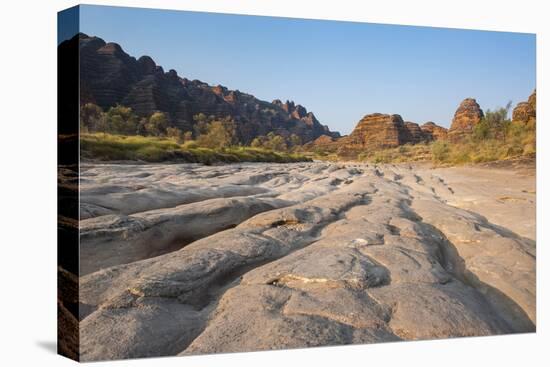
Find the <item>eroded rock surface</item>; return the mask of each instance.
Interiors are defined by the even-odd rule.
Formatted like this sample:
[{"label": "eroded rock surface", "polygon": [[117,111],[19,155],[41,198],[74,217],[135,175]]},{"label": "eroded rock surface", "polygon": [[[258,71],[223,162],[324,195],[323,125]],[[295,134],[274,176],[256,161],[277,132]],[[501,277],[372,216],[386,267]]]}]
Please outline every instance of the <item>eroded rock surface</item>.
[{"label": "eroded rock surface", "polygon": [[[206,167],[197,165],[84,166],[82,195],[86,216],[81,245],[112,252],[108,258],[94,258],[93,265],[80,279],[81,331],[82,360],[86,360],[245,351],[526,332],[535,331],[535,239],[522,235],[478,213],[461,207],[469,193],[446,179],[446,171],[406,166],[379,166],[358,164],[299,163],[282,165],[248,164]],[[534,203],[522,202],[523,210],[534,210]],[[123,254],[139,252],[137,258],[124,258]]]}]

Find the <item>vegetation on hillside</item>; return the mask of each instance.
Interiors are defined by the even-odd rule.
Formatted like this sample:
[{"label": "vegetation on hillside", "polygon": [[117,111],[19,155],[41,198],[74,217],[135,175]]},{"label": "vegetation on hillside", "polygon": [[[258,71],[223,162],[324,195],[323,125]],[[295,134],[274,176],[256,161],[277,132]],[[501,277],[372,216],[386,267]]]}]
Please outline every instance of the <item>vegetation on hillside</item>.
[{"label": "vegetation on hillside", "polygon": [[236,132],[235,123],[230,117],[220,118],[199,114],[194,117],[195,122],[193,131],[182,131],[171,124],[167,115],[162,112],[155,112],[149,116],[140,118],[128,107],[118,105],[104,111],[96,105],[89,103],[81,106],[80,116],[81,132],[80,140],[81,154],[84,159],[111,160],[137,160],[151,162],[173,161],[184,162],[195,162],[209,164],[220,162],[289,162],[306,161],[310,158],[292,152],[292,147],[299,145],[295,136],[287,138],[271,133],[264,137],[255,138],[250,147],[240,145]]}]

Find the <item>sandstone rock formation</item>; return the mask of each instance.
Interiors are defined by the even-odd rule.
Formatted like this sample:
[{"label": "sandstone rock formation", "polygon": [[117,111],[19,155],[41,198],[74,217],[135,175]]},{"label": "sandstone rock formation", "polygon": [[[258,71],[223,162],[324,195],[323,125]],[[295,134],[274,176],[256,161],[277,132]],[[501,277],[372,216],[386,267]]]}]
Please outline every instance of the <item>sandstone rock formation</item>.
[{"label": "sandstone rock formation", "polygon": [[536,89],[529,97],[527,102],[521,102],[514,108],[512,116],[512,121],[516,122],[527,123],[536,121]]},{"label": "sandstone rock formation", "polygon": [[[93,259],[94,268],[80,278],[80,353],[83,361],[169,355],[214,353],[498,334],[516,332],[532,332],[535,328],[535,242],[472,212],[460,208],[461,187],[451,188],[444,172],[406,167],[318,163],[278,164],[242,164],[208,167],[193,165],[85,165],[82,169],[82,200],[87,216],[81,248],[109,249],[96,239],[110,237],[114,247],[132,252],[131,241],[124,241],[123,231],[132,239],[158,228],[159,232],[147,241],[163,255],[147,258]],[[525,188],[511,185],[510,175],[490,183],[494,204],[503,193],[530,198]],[[534,206],[524,199],[515,216],[533,212]],[[211,231],[197,223],[209,223],[212,217],[216,228]],[[180,224],[181,218],[192,221],[193,227]],[[191,243],[183,238],[193,231]],[[89,262],[86,251],[81,261]],[[465,183],[466,175],[456,180]]]},{"label": "sandstone rock formation", "polygon": [[467,98],[462,101],[455,113],[451,126],[448,132],[449,141],[459,141],[465,137],[472,133],[474,126],[479,123],[484,116],[483,112],[475,99],[471,98]]},{"label": "sandstone rock formation", "polygon": [[405,128],[405,124],[400,115],[393,114],[393,115],[377,113],[364,116],[358,123],[352,132],[347,138],[346,143],[350,145],[368,149],[393,148],[405,143],[409,137],[409,131]]},{"label": "sandstone rock formation", "polygon": [[410,121],[404,122],[400,115],[394,115],[375,113],[364,116],[358,123],[350,135],[339,138],[335,138],[327,135],[323,135],[304,146],[309,150],[322,150],[326,152],[337,152],[341,156],[347,156],[351,157],[365,151],[370,151],[389,148],[394,148],[404,144],[416,144],[436,140],[447,139],[447,129],[437,125],[433,122],[429,122],[421,126]]},{"label": "sandstone rock formation", "polygon": [[416,144],[425,141],[429,140],[428,136],[422,131],[419,125],[413,122],[407,121],[403,124],[405,129],[404,139],[407,143]]},{"label": "sandstone rock formation", "polygon": [[334,138],[334,137],[326,135],[323,135],[313,141],[313,143],[315,146],[319,146],[326,145],[333,143],[338,140]]},{"label": "sandstone rock formation", "polygon": [[303,106],[287,101],[286,103],[276,100],[272,103],[260,100],[249,94],[219,86],[211,86],[198,80],[189,80],[179,76],[175,70],[165,71],[148,56],[143,56],[137,59],[129,55],[116,43],[107,43],[100,38],[79,34],[72,39],[63,43],[59,46],[61,50],[75,48],[79,48],[80,58],[80,103],[92,102],[106,109],[118,103],[132,108],[139,116],[147,116],[156,111],[162,111],[168,114],[171,125],[186,131],[192,130],[194,123],[193,116],[203,112],[206,116],[231,117],[236,121],[238,139],[245,144],[250,143],[254,137],[272,132],[286,136],[297,134],[303,142],[311,141],[322,135],[338,137],[338,133],[330,131],[327,126],[321,125],[313,113],[306,110]]},{"label": "sandstone rock formation", "polygon": [[342,141],[348,144],[362,146],[368,149],[390,148],[405,144],[413,144],[446,138],[447,129],[437,125],[433,122],[429,122],[421,126],[415,123],[408,121],[404,122],[400,115],[392,115],[376,113],[374,114],[366,115],[357,125],[351,134]]},{"label": "sandstone rock formation", "polygon": [[422,131],[428,138],[428,140],[446,140],[447,138],[447,133],[448,133],[447,129],[438,125],[433,122],[429,121],[420,126],[420,127]]}]

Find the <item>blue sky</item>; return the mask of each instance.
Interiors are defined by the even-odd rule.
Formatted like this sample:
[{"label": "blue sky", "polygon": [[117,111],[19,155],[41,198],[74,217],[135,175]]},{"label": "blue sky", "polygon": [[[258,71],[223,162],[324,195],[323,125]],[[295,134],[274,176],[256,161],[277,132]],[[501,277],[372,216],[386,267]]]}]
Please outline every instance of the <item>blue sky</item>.
[{"label": "blue sky", "polygon": [[333,130],[348,134],[363,115],[374,112],[398,113],[406,120],[422,123],[430,120],[448,127],[459,102],[466,97],[475,97],[484,110],[504,105],[511,99],[514,103],[525,100],[535,87],[535,35],[527,34],[388,25],[361,23],[249,16],[114,7],[82,6],[80,13],[80,31],[98,36],[109,42],[119,43],[131,56],[149,55],[166,70],[175,69],[182,76],[250,93],[263,100],[288,99],[303,105]]}]

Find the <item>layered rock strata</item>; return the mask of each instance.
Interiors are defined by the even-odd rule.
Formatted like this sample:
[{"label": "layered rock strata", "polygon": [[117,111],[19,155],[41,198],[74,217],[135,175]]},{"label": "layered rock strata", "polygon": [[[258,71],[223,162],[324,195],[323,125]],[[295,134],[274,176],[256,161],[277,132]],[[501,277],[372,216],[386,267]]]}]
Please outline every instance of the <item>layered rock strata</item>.
[{"label": "layered rock strata", "polygon": [[127,54],[120,45],[111,42],[107,43],[99,37],[91,37],[81,33],[70,40],[64,42],[58,47],[62,50],[78,49],[80,57],[80,103],[94,103],[105,109],[120,104],[130,107],[140,116],[148,116],[157,111],[165,112],[169,118],[170,125],[177,127],[184,131],[192,131],[195,124],[194,116],[200,113],[221,118],[230,117],[236,122],[238,139],[244,144],[249,144],[255,137],[272,132],[288,137],[292,134],[298,135],[303,142],[311,141],[322,135],[339,136],[337,132],[330,131],[327,126],[321,124],[312,112],[308,112],[305,107],[290,101],[283,103],[278,100],[270,102],[260,100],[252,95],[236,90],[232,90],[220,85],[212,86],[198,80],[191,80],[179,76],[175,70],[166,71],[149,56],[143,56],[137,59]]},{"label": "layered rock strata", "polygon": [[474,127],[481,121],[484,116],[484,114],[476,100],[472,98],[467,98],[462,101],[456,111],[449,130],[448,135],[449,140],[454,142],[459,141],[472,134]]}]

